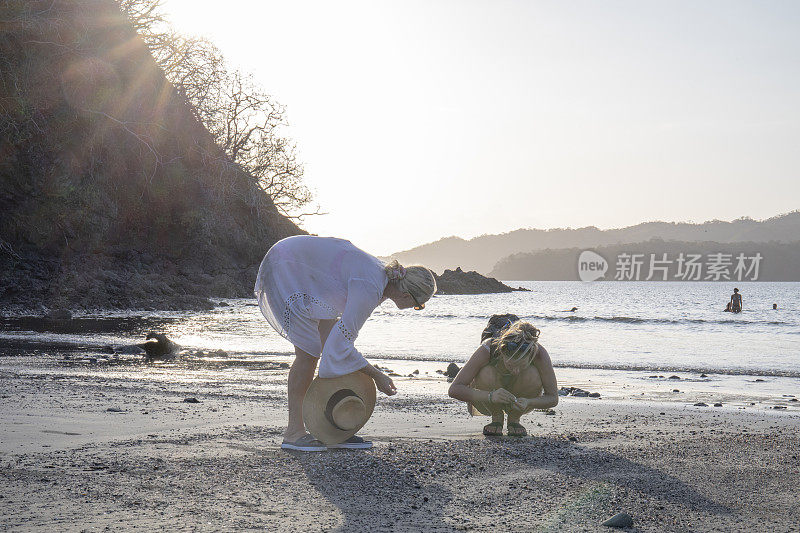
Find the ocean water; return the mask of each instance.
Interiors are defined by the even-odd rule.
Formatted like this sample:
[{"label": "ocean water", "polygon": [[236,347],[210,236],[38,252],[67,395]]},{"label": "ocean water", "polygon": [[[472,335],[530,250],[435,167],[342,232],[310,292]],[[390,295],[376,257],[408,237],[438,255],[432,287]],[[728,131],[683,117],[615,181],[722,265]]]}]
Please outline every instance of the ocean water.
[{"label": "ocean water", "polygon": [[[478,346],[481,331],[492,313],[513,313],[541,328],[541,342],[548,350],[556,367],[629,371],[680,371],[740,375],[800,377],[800,282],[741,282],[736,285],[743,295],[744,311],[738,315],[722,312],[735,285],[727,283],[695,282],[547,282],[511,281],[510,285],[527,287],[531,291],[506,294],[436,296],[423,311],[397,310],[389,300],[377,309],[366,323],[355,344],[369,360],[411,363],[464,362]],[[49,353],[60,348],[94,350],[104,346],[142,342],[147,331],[162,331],[186,349],[206,351],[224,350],[229,358],[244,360],[285,359],[292,354],[292,347],[268,326],[254,300],[240,298],[208,312],[109,312],[78,315],[68,324],[6,317],[0,320],[0,355]],[[566,311],[578,306],[576,313]]]}]

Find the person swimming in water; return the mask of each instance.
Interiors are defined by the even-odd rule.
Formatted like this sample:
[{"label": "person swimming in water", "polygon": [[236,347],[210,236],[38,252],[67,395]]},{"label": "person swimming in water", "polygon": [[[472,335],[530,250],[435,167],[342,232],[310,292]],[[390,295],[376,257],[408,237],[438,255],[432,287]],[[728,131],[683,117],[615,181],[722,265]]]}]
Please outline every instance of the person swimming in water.
[{"label": "person swimming in water", "polygon": [[734,313],[740,313],[742,310],[742,297],[739,293],[739,289],[734,287],[734,293],[731,297],[731,311]]}]

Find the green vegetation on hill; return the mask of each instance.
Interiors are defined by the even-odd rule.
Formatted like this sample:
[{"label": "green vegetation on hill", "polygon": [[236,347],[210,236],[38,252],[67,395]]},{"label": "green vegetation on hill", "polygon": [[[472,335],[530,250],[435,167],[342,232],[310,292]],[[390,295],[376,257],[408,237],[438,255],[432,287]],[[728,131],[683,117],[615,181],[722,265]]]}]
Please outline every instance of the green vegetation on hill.
[{"label": "green vegetation on hill", "polygon": [[113,0],[8,0],[0,4],[0,278],[0,304],[25,306],[112,307],[150,306],[163,308],[205,305],[207,296],[248,296],[260,258],[274,241],[302,231],[280,214],[258,180],[232,161],[194,114],[190,102],[169,83],[139,36]]}]

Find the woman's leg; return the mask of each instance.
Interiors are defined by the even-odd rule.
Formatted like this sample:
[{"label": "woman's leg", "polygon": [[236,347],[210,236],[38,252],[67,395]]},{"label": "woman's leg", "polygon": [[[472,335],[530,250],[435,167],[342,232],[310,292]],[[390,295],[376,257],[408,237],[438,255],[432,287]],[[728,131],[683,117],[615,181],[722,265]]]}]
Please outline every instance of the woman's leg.
[{"label": "woman's leg", "polygon": [[[303,418],[302,405],[305,395],[313,379],[318,362],[318,358],[311,355],[295,346],[295,359],[290,369],[288,380],[288,402],[289,420],[287,428],[284,434],[284,441],[293,442],[306,434]],[[336,320],[318,320],[318,329],[322,347],[336,321]]]},{"label": "woman's leg", "polygon": [[[510,386],[510,392],[516,396],[522,398],[534,398],[540,396],[542,392],[542,385],[541,378],[537,369],[533,366],[529,366],[519,374]],[[522,415],[528,413],[531,409],[522,410],[512,406],[507,409],[508,417],[508,424],[518,424]],[[509,428],[509,434],[525,435],[525,429],[516,428],[513,434]]]},{"label": "woman's leg", "polygon": [[[500,378],[496,369],[492,366],[486,365],[479,371],[472,384],[473,388],[486,391],[492,391],[501,388]],[[492,425],[499,424],[499,431],[493,432],[502,436],[502,426],[504,419],[504,411],[500,405],[483,402],[478,409],[482,412],[489,411],[492,417]]]},{"label": "woman's leg", "polygon": [[303,418],[302,405],[305,395],[313,379],[318,360],[317,357],[312,356],[299,348],[295,347],[296,356],[288,374],[288,413],[289,419],[287,428],[284,434],[284,442],[294,442],[306,434]]}]

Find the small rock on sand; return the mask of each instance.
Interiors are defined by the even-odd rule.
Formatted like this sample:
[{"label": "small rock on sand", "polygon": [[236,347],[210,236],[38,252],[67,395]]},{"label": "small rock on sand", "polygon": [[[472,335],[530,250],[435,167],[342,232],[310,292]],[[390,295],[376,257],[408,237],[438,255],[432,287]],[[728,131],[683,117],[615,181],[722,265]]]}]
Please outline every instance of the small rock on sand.
[{"label": "small rock on sand", "polygon": [[699,376],[702,378],[704,378],[709,377],[704,373],[703,373]]},{"label": "small rock on sand", "polygon": [[110,407],[105,410],[108,412],[112,412],[116,413],[123,412],[123,409],[116,407]]},{"label": "small rock on sand", "polygon": [[633,526],[633,520],[631,516],[626,513],[622,512],[615,515],[602,523],[602,526],[617,528],[627,528]]},{"label": "small rock on sand", "polygon": [[188,397],[183,400],[184,403],[200,403],[200,402],[197,398],[193,397]]},{"label": "small rock on sand", "polygon": [[771,408],[778,410],[782,410],[787,408],[786,406],[778,405],[774,406]]},{"label": "small rock on sand", "polygon": [[673,380],[679,380],[682,379],[678,376],[676,375],[672,375],[668,378],[666,379]]},{"label": "small rock on sand", "polygon": [[723,404],[718,402],[713,404],[714,407],[722,407],[723,405]]},{"label": "small rock on sand", "polygon": [[705,407],[706,407],[709,405],[703,402],[698,402],[694,404],[694,406]]},{"label": "small rock on sand", "polygon": [[454,363],[450,363],[448,366],[446,372],[445,370],[445,375],[448,377],[453,378],[457,375],[460,370],[460,368]]},{"label": "small rock on sand", "polygon": [[673,389],[672,392],[674,393],[678,393],[681,391],[678,389]]}]

